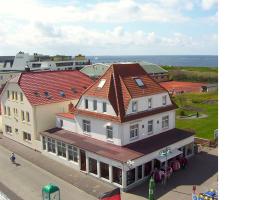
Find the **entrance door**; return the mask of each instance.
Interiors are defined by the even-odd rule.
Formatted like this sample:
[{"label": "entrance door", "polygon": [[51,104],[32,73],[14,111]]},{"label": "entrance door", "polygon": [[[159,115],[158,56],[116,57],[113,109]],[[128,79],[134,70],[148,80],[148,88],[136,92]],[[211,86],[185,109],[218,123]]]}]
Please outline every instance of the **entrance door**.
[{"label": "entrance door", "polygon": [[81,163],[80,170],[85,171],[86,171],[86,156],[85,151],[81,150],[80,151],[80,161]]}]

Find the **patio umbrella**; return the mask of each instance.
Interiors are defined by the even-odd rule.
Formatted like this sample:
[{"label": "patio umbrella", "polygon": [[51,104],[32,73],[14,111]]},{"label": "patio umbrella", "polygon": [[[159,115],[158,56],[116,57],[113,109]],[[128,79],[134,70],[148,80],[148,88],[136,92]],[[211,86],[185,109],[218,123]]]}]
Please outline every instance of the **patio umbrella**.
[{"label": "patio umbrella", "polygon": [[151,177],[149,183],[149,191],[148,200],[154,200],[154,195],[155,183],[153,177]]}]

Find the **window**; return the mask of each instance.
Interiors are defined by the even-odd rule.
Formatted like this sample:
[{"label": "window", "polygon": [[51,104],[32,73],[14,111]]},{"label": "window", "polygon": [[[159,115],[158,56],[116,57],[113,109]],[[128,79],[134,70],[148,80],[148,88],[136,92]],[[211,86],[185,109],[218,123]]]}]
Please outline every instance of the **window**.
[{"label": "window", "polygon": [[62,156],[62,157],[66,158],[66,144],[60,141],[57,141],[57,154],[58,156]]},{"label": "window", "polygon": [[98,85],[98,88],[102,88],[106,82],[106,79],[101,79]]},{"label": "window", "polygon": [[105,102],[103,102],[103,112],[107,112],[107,103]]},{"label": "window", "polygon": [[91,126],[90,121],[87,120],[83,120],[83,131],[89,133],[91,132]]},{"label": "window", "polygon": [[23,101],[23,93],[20,93],[20,101]]},{"label": "window", "polygon": [[8,107],[4,106],[4,115],[8,114],[7,113],[7,108]]},{"label": "window", "polygon": [[7,98],[10,99],[10,92],[11,91],[7,90]]},{"label": "window", "polygon": [[19,93],[15,92],[15,100],[18,100],[18,94]]},{"label": "window", "polygon": [[148,109],[151,109],[152,107],[152,98],[149,98],[148,101]]},{"label": "window", "polygon": [[12,134],[12,128],[10,126],[6,125],[5,124],[5,129],[6,133],[11,134]]},{"label": "window", "polygon": [[12,116],[11,115],[10,107],[7,107],[7,112],[8,110],[7,114],[8,112],[8,116]]},{"label": "window", "polygon": [[97,160],[90,158],[89,159],[89,172],[95,174],[97,174]]},{"label": "window", "polygon": [[47,144],[48,148],[48,152],[56,153],[56,144],[54,139],[50,138],[48,138],[47,141],[48,141]]},{"label": "window", "polygon": [[137,138],[138,136],[139,131],[139,127],[138,124],[134,124],[136,125],[131,125],[130,128],[130,139]]},{"label": "window", "polygon": [[22,121],[25,121],[25,118],[24,111],[21,111],[21,117]]},{"label": "window", "polygon": [[42,145],[43,143],[42,147],[43,145],[43,150],[46,150],[46,139],[43,135],[42,138]]},{"label": "window", "polygon": [[12,100],[16,99],[15,98],[15,93],[16,92],[12,91]]},{"label": "window", "polygon": [[18,133],[18,129],[16,127],[15,132],[17,135]]},{"label": "window", "polygon": [[167,96],[166,95],[162,97],[162,105],[166,105],[167,103]]},{"label": "window", "polygon": [[137,101],[133,101],[132,104],[132,112],[137,112],[138,106]]},{"label": "window", "polygon": [[85,109],[88,109],[88,99],[85,99],[84,103],[85,101]]},{"label": "window", "polygon": [[106,126],[106,131],[107,137],[108,139],[112,139],[113,137],[113,127],[111,126]]},{"label": "window", "polygon": [[93,110],[97,110],[97,100],[93,100]]},{"label": "window", "polygon": [[26,141],[31,141],[31,134],[26,132],[23,132],[23,139]]},{"label": "window", "polygon": [[162,128],[168,128],[169,124],[169,116],[166,116],[162,117]]},{"label": "window", "polygon": [[151,121],[148,121],[148,133],[152,133],[153,131],[153,120],[149,120]]},{"label": "window", "polygon": [[17,108],[13,108],[14,116],[18,116],[18,112]]},{"label": "window", "polygon": [[73,146],[69,145],[68,146],[68,160],[75,161],[73,162],[78,162],[78,155],[77,148]]},{"label": "window", "polygon": [[141,79],[137,78],[134,79],[136,83],[139,87],[143,87],[144,85],[144,84]]},{"label": "window", "polygon": [[30,122],[30,117],[29,112],[26,112],[26,121],[29,122]]}]

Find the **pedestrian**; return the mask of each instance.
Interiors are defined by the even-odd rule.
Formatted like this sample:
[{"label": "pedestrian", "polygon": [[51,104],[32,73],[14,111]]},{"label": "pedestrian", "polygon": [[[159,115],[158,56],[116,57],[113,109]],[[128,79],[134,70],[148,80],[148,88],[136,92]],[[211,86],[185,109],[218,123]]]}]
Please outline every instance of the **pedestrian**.
[{"label": "pedestrian", "polygon": [[16,160],[15,154],[12,152],[10,159],[12,163],[15,163],[15,158]]}]

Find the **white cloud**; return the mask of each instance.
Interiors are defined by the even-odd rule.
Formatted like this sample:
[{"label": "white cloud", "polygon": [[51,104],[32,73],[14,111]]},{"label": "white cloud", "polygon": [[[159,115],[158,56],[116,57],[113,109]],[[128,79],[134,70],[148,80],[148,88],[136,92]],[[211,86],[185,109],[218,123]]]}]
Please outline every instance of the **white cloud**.
[{"label": "white cloud", "polygon": [[111,2],[101,2],[94,4],[89,4],[81,7],[70,4],[71,5],[55,5],[41,4],[40,2],[33,0],[10,0],[1,2],[0,11],[0,16],[12,19],[17,19],[31,21],[41,21],[46,23],[75,22],[120,22],[143,21],[183,22],[188,20],[190,18],[183,16],[180,12],[176,12],[174,6],[165,6],[162,4],[155,2],[140,3],[133,0],[122,0]]},{"label": "white cloud", "polygon": [[202,0],[201,5],[204,10],[209,10],[218,3],[218,0]]}]

